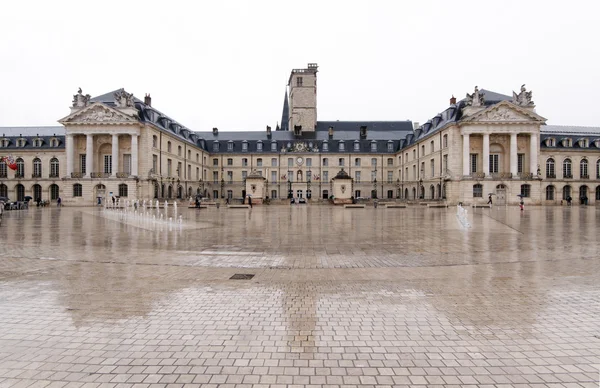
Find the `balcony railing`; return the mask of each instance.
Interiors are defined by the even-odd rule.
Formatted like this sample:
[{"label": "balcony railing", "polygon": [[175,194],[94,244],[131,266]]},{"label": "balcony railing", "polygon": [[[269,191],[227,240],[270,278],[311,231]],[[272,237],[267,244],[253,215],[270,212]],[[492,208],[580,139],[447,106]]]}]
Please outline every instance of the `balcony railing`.
[{"label": "balcony railing", "polygon": [[0,178],[7,178],[7,174],[5,173],[0,173]]},{"label": "balcony railing", "polygon": [[556,178],[556,174],[547,174],[546,177],[548,179],[554,179]]},{"label": "balcony railing", "polygon": [[571,174],[565,174],[564,177],[566,179],[572,179],[573,177],[573,175]]},{"label": "balcony railing", "polygon": [[41,178],[42,176],[42,174],[40,173],[33,173],[32,176],[32,178]]},{"label": "balcony railing", "polygon": [[585,174],[582,174],[580,177],[580,179],[589,179],[589,175]]},{"label": "balcony railing", "polygon": [[117,178],[128,178],[130,175],[130,173],[126,172],[117,172],[116,175]]},{"label": "balcony railing", "polygon": [[72,172],[71,174],[71,178],[79,179],[83,178],[83,173],[81,172]]},{"label": "balcony railing", "polygon": [[24,178],[24,174],[22,173],[16,173],[15,176],[15,178]]},{"label": "balcony railing", "polygon": [[491,173],[492,179],[511,179],[512,177],[512,173],[510,172],[500,172],[498,173]]},{"label": "balcony railing", "polygon": [[59,178],[59,174],[57,173],[50,173],[49,178]]},{"label": "balcony railing", "polygon": [[107,178],[111,175],[109,173],[99,172],[92,172],[90,175],[91,178]]}]

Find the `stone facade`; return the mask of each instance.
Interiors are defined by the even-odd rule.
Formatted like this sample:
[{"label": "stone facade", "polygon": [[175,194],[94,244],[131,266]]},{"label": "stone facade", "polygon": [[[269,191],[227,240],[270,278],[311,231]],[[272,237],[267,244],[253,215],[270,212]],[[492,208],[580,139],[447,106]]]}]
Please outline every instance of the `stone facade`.
[{"label": "stone facade", "polygon": [[[291,197],[304,197],[314,201],[324,201],[334,194],[333,179],[343,167],[352,181],[348,197],[377,198],[412,201],[445,201],[449,203],[484,204],[491,193],[495,204],[516,204],[522,194],[528,204],[559,205],[571,196],[575,205],[586,199],[589,205],[600,201],[600,128],[553,127],[545,125],[546,119],[537,113],[531,101],[531,93],[523,89],[512,97],[477,89],[463,101],[451,100],[449,107],[421,126],[407,122],[321,122],[316,117],[316,64],[309,64],[307,69],[292,70],[289,81],[289,114],[285,110],[282,117],[290,116],[289,131],[243,132],[193,132],[152,107],[149,95],[143,102],[122,90],[91,98],[80,91],[74,98],[71,113],[60,121],[63,127],[25,128],[0,128],[0,155],[19,160],[21,176],[3,164],[0,168],[0,195],[16,200],[28,196],[54,201],[60,196],[65,204],[92,205],[114,196],[142,199],[182,199],[199,194],[210,199],[241,199],[249,194],[246,179],[253,170],[264,178],[263,195],[273,202]],[[55,170],[51,177],[51,159]]]}]

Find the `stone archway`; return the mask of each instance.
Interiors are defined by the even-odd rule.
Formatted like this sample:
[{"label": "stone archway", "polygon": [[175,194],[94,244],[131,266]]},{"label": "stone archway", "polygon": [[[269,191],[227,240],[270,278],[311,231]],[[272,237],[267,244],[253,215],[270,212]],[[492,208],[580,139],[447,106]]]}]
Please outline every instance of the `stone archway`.
[{"label": "stone archway", "polygon": [[497,185],[495,190],[496,198],[496,204],[499,205],[505,205],[506,203],[506,199],[507,189],[505,185],[504,184],[501,184]]},{"label": "stone archway", "polygon": [[99,204],[103,204],[101,203],[105,200],[106,190],[106,186],[102,184],[99,184],[95,186],[94,191],[94,198],[97,202],[95,203]]}]

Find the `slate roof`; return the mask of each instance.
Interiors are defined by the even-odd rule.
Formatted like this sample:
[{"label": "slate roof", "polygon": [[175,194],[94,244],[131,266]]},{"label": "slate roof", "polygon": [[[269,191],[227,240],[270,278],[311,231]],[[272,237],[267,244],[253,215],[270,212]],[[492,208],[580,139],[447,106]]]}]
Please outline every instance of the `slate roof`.
[{"label": "slate roof", "polygon": [[289,107],[287,90],[284,97],[284,103],[282,113],[281,124],[280,131],[286,131],[288,130],[289,120]]},{"label": "slate roof", "polygon": [[552,125],[546,125],[541,128],[541,134],[557,134],[580,135],[584,136],[591,135],[595,135],[600,136],[600,127],[574,126]]},{"label": "slate roof", "polygon": [[[1,147],[0,150],[11,150],[34,149],[50,149],[59,150],[65,148],[65,128],[62,126],[48,126],[46,127],[0,127],[0,138],[7,138],[11,141],[7,147]],[[16,139],[24,139],[26,140],[24,148],[21,146],[17,147]],[[54,137],[59,141],[58,146],[52,147],[50,142]],[[41,138],[42,142],[41,146],[34,147],[34,140]]]}]

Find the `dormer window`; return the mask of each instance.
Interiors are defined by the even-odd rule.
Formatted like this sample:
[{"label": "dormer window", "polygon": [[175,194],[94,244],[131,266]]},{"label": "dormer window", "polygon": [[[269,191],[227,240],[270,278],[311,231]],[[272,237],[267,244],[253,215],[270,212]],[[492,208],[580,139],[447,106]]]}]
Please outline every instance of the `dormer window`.
[{"label": "dormer window", "polygon": [[345,151],[345,143],[342,141],[340,141],[338,146],[338,150],[341,152]]},{"label": "dormer window", "polygon": [[229,142],[228,140],[227,146],[227,150],[231,152],[232,151],[234,150],[234,143],[231,139]]},{"label": "dormer window", "polygon": [[393,141],[389,140],[387,143],[387,151],[389,152],[393,152]]},{"label": "dormer window", "polygon": [[50,141],[50,146],[53,147],[58,147],[60,143],[58,139],[54,138],[53,137]]},{"label": "dormer window", "polygon": [[600,139],[597,139],[593,141],[593,143],[596,148],[600,148]]},{"label": "dormer window", "polygon": [[243,152],[247,152],[248,150],[248,144],[246,140],[245,139],[242,143],[242,150]]},{"label": "dormer window", "polygon": [[33,140],[33,146],[36,147],[41,147],[43,143],[43,140],[41,138],[37,138]]},{"label": "dormer window", "polygon": [[371,152],[377,152],[377,143],[376,141],[372,141],[371,144]]},{"label": "dormer window", "polygon": [[277,151],[277,143],[278,142],[275,141],[271,142],[271,151]]},{"label": "dormer window", "polygon": [[566,138],[562,140],[562,146],[565,147],[572,147],[572,139],[568,138]]},{"label": "dormer window", "polygon": [[257,151],[263,151],[263,145],[262,141],[258,141],[257,144]]},{"label": "dormer window", "polygon": [[10,142],[10,140],[8,139],[1,139],[0,142],[0,146],[3,148],[5,148],[9,146]]},{"label": "dormer window", "polygon": [[218,141],[214,141],[213,144],[213,152],[218,152],[219,150],[219,143]]},{"label": "dormer window", "polygon": [[16,145],[17,143],[17,147],[25,147],[26,144],[26,140],[24,139],[18,139]]},{"label": "dormer window", "polygon": [[556,146],[556,142],[554,138],[550,138],[546,139],[546,146],[549,147],[554,147]]},{"label": "dormer window", "polygon": [[357,139],[354,143],[354,151],[360,151],[360,144],[358,140]]},{"label": "dormer window", "polygon": [[586,139],[579,139],[578,142],[578,146],[581,148],[588,148],[588,140]]},{"label": "dormer window", "polygon": [[322,150],[324,151],[328,151],[328,142],[326,141],[324,141],[322,145]]}]

